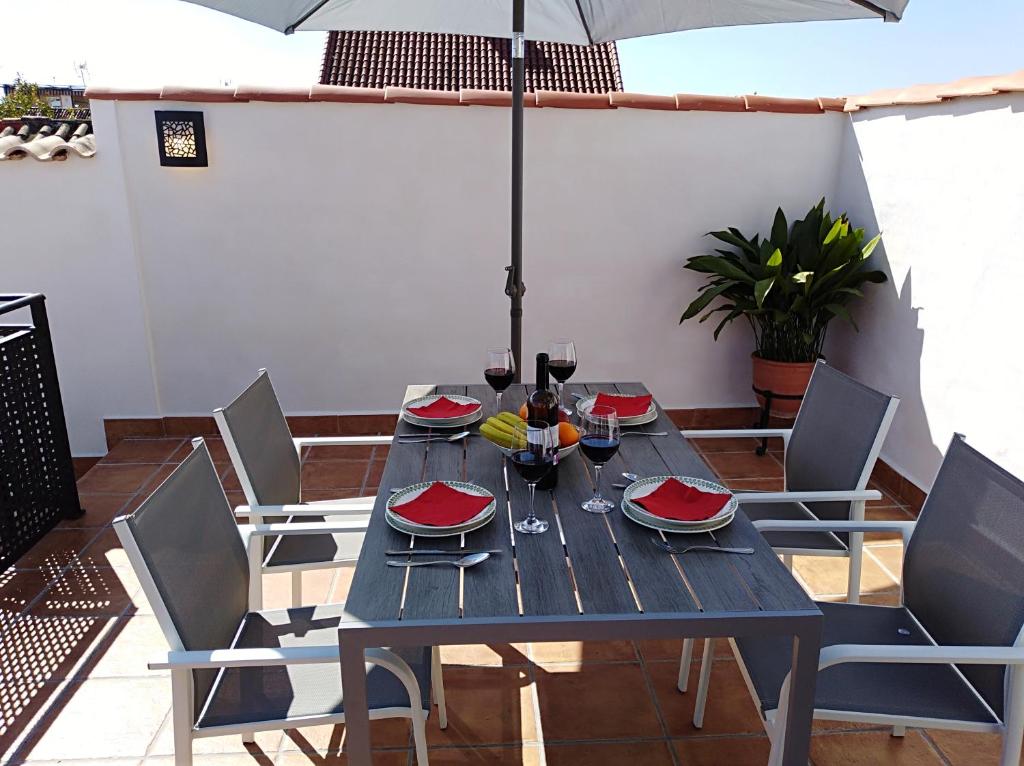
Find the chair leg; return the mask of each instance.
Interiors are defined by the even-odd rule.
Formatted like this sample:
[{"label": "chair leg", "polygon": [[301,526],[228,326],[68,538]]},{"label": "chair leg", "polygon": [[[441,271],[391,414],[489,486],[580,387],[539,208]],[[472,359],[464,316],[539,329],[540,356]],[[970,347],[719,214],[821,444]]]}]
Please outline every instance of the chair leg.
[{"label": "chair leg", "polygon": [[892,727],[892,736],[901,738],[905,736],[906,731],[906,727],[901,725],[897,725]]},{"label": "chair leg", "polygon": [[298,608],[302,606],[302,571],[293,571],[291,577],[291,604],[293,608]]},{"label": "chair leg", "polygon": [[793,555],[789,554],[784,554],[782,557],[783,562],[787,569],[789,569],[792,573],[793,569]]},{"label": "chair leg", "polygon": [[172,692],[172,723],[174,750],[175,766],[192,766],[193,761],[192,744],[193,712],[193,697],[192,672],[188,669],[177,669],[171,671]]},{"label": "chair leg", "polygon": [[709,688],[710,676],[714,658],[714,640],[710,638],[705,638],[704,648],[702,658],[693,719],[694,728],[702,728]]},{"label": "chair leg", "polygon": [[245,732],[241,735],[243,744],[254,744],[256,740],[256,731],[249,731]]},{"label": "chair leg", "polygon": [[694,639],[690,638],[685,638],[683,643],[678,674],[677,687],[680,692],[687,693],[688,687],[689,675],[694,643]]},{"label": "chair leg", "polygon": [[1020,761],[1024,736],[1024,669],[1019,666],[1011,666],[1008,670],[1006,676],[1006,708],[1004,712],[1005,730],[1003,736],[1003,743],[999,766],[1018,766]]},{"label": "chair leg", "polygon": [[849,537],[849,560],[848,593],[847,602],[853,604],[859,603],[863,552],[863,533],[851,533]]},{"label": "chair leg", "polygon": [[438,708],[438,721],[441,729],[447,729],[447,718],[445,692],[443,684],[442,663],[441,663],[439,647],[432,647],[432,691],[435,702]]},{"label": "chair leg", "polygon": [[411,718],[415,748],[417,766],[429,766],[425,728],[425,712],[418,707],[413,710]]}]

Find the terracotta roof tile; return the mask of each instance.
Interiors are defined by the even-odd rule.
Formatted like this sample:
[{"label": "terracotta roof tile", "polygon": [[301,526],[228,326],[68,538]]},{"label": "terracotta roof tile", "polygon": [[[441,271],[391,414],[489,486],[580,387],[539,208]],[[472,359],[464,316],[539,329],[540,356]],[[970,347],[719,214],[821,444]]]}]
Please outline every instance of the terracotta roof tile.
[{"label": "terracotta roof tile", "polygon": [[293,88],[269,86],[239,85],[234,92],[232,100],[250,101],[293,102],[309,99],[310,93],[309,88]]},{"label": "terracotta roof tile", "polygon": [[[436,33],[363,31],[336,31],[328,33],[320,79],[321,84],[379,88],[390,86],[444,91],[475,90],[511,90],[510,43],[509,39]],[[615,43],[585,46],[528,41],[526,47],[526,91],[531,92],[539,90],[603,93],[623,90]]]},{"label": "terracotta roof tile", "polygon": [[658,110],[676,110],[677,106],[675,96],[670,96],[617,92],[611,92],[609,96],[610,104],[615,107],[649,109]]},{"label": "terracotta roof tile", "polygon": [[754,95],[743,96],[748,111],[785,113],[820,113],[823,109],[816,99],[781,98],[777,97]]},{"label": "terracotta roof tile", "polygon": [[746,104],[742,96],[723,96],[692,94],[676,94],[676,109],[682,111],[709,111],[742,112],[747,110]]},{"label": "terracotta roof tile", "polygon": [[236,98],[234,89],[229,87],[219,88],[176,86],[164,86],[161,91],[159,99],[164,100],[202,102],[232,102],[238,100],[246,100]]},{"label": "terracotta roof tile", "polygon": [[[460,102],[465,105],[475,105],[512,107],[512,95],[510,91],[503,91],[463,88],[460,92]],[[537,107],[536,93],[529,92],[523,94],[523,102],[525,107]]]},{"label": "terracotta roof tile", "polygon": [[582,93],[559,91],[537,90],[535,93],[538,107],[546,107],[584,109],[608,109],[613,108],[611,104],[607,93]]},{"label": "terracotta roof tile", "polygon": [[460,97],[460,93],[450,91],[404,87],[388,86],[385,90],[385,101],[392,103],[400,103],[463,106]]},{"label": "terracotta roof tile", "polygon": [[385,103],[385,88],[362,88],[346,86],[342,86],[315,84],[309,90],[309,101],[359,103]]},{"label": "terracotta roof tile", "polygon": [[91,131],[91,125],[85,121],[77,125],[70,122],[57,123],[41,118],[26,118],[22,120],[4,120],[5,125],[0,132],[0,161],[12,161],[31,157],[39,161],[63,161],[73,154],[86,158],[94,156],[96,152],[95,138]]}]

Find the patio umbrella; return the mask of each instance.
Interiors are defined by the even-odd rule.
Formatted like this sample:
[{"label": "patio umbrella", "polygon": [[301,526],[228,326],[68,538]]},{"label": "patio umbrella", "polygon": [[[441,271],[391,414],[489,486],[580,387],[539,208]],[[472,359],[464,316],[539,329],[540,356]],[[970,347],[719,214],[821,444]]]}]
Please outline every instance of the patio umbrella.
[{"label": "patio umbrella", "polygon": [[512,211],[511,256],[505,291],[511,300],[511,346],[520,372],[522,300],[524,292],[522,256],[522,196],[524,56],[525,39],[585,45],[690,29],[772,23],[875,18],[898,22],[910,0],[186,0],[285,32],[347,30],[402,31],[506,37],[512,38]]}]

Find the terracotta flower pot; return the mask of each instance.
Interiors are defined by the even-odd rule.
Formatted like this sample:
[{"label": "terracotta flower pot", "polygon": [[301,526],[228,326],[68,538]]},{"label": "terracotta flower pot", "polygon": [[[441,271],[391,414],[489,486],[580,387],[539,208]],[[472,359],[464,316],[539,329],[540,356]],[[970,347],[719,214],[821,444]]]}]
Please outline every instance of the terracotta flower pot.
[{"label": "terracotta flower pot", "polygon": [[[751,355],[753,371],[753,385],[757,389],[785,395],[803,395],[807,388],[815,363],[792,363],[767,360],[759,357],[756,352]],[[789,419],[795,418],[801,403],[798,399],[782,399],[772,398],[771,416]],[[764,407],[764,397],[757,395],[758,405]]]}]

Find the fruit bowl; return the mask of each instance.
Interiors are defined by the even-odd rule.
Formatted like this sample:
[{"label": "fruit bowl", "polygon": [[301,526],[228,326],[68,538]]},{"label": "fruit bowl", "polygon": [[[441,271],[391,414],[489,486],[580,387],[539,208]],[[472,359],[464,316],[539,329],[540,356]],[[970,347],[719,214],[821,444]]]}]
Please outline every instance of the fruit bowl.
[{"label": "fruit bowl", "polygon": [[[558,453],[560,461],[572,454],[578,449],[579,443],[577,442],[569,446],[560,448]],[[508,457],[511,457],[513,453],[518,450],[511,448],[506,448],[488,440],[489,443]]]}]

